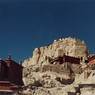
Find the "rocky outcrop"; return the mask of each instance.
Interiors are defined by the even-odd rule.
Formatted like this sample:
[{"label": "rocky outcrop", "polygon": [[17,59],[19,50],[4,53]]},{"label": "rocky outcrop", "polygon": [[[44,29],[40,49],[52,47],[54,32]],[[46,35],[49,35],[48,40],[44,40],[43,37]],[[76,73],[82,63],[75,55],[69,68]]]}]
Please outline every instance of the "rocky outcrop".
[{"label": "rocky outcrop", "polygon": [[[73,82],[74,78],[74,73],[72,69],[70,69],[72,68],[68,66],[68,67],[63,66],[65,65],[56,65],[50,64],[52,65],[45,65],[41,67],[29,66],[31,67],[25,68],[25,69],[23,73],[23,78],[24,82],[26,85],[32,83],[32,80],[34,83],[36,79],[38,81],[39,79],[40,82],[43,81],[42,83],[44,83],[47,79],[47,82],[50,82],[51,79],[53,81],[51,82],[55,81],[57,82],[53,82],[56,84],[53,85],[59,85],[57,84],[55,83],[64,84],[70,84],[68,83]],[[42,84],[43,86],[45,85],[43,84]],[[46,86],[46,83],[45,84]],[[50,87],[50,84],[49,85]]]},{"label": "rocky outcrop", "polygon": [[70,67],[67,71],[65,68],[66,71],[62,73],[58,72],[50,71],[44,71],[46,72],[41,71],[35,72],[37,70],[32,71],[32,73],[27,75],[24,83],[25,83],[26,87],[25,85],[20,92],[21,94],[26,95],[94,95],[95,93],[95,70],[89,69],[90,70],[86,69],[82,71],[84,72],[80,73],[77,73],[70,71]]},{"label": "rocky outcrop", "polygon": [[80,41],[80,40],[68,37],[69,38],[61,39],[57,40],[59,41],[53,40],[55,41],[51,44],[50,45],[38,48],[35,48],[34,52],[33,50],[33,54],[32,58],[30,58],[24,61],[23,66],[25,67],[29,65],[37,64],[41,65],[39,64],[48,64],[50,63],[49,60],[54,58],[56,57],[63,56],[64,54],[66,55],[80,58],[82,61],[83,63],[86,58],[87,58],[88,52],[86,45],[84,42],[85,41]]},{"label": "rocky outcrop", "polygon": [[[95,80],[95,73],[94,75],[95,70],[95,66],[87,65],[85,62],[86,59],[87,61],[88,51],[86,45],[84,42],[77,39],[75,39],[68,37],[70,38],[60,39],[57,42],[56,40],[51,44],[47,46],[43,47],[37,48],[33,51],[33,55],[32,58],[30,58],[24,61],[22,65],[24,66],[23,73],[23,77],[24,85],[19,92],[19,95],[21,94],[22,95],[90,95],[95,94],[95,86],[94,88]],[[74,63],[59,61],[62,60],[58,57],[62,57],[65,55],[73,57],[81,59],[80,60],[80,64],[74,64]],[[56,58],[58,59],[54,61],[54,62],[52,61]],[[61,62],[62,62],[62,64],[58,64]],[[53,62],[53,64],[50,63]]]}]

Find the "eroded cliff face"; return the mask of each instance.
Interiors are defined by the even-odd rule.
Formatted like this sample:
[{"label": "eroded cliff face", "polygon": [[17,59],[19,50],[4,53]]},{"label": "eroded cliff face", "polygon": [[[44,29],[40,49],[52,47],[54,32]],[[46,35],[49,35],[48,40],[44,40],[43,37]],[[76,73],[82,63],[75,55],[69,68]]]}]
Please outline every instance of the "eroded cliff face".
[{"label": "eroded cliff face", "polygon": [[[95,83],[95,76],[94,71],[95,73],[95,67],[93,67],[93,70],[89,65],[85,64],[85,60],[86,60],[88,55],[88,51],[86,45],[83,41],[78,40],[68,37],[70,38],[60,39],[57,41],[55,41],[51,44],[47,46],[43,47],[37,48],[33,51],[33,55],[32,58],[30,58],[24,61],[22,65],[24,66],[23,73],[23,80],[25,85],[19,93],[25,95],[94,95],[95,93],[94,89],[95,89],[94,85]],[[81,64],[71,64],[70,62],[66,62],[61,64],[59,64],[58,59],[56,63],[52,64],[51,63],[50,59],[51,60],[58,57],[63,57],[64,54],[70,56],[77,58],[80,58],[81,62]]]}]

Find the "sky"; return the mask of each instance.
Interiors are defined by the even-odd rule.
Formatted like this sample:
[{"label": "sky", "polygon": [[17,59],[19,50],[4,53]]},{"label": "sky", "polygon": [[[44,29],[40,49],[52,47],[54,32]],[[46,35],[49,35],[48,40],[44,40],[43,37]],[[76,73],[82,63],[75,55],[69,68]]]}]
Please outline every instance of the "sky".
[{"label": "sky", "polygon": [[20,61],[32,56],[32,51],[33,53],[34,48],[44,46],[49,44],[53,42],[53,40],[61,38],[69,37],[70,36],[76,38],[78,38],[85,41],[89,50],[91,53],[95,53],[95,1],[93,0],[0,0],[0,57],[3,58],[7,58],[8,55],[11,55],[16,61]]}]

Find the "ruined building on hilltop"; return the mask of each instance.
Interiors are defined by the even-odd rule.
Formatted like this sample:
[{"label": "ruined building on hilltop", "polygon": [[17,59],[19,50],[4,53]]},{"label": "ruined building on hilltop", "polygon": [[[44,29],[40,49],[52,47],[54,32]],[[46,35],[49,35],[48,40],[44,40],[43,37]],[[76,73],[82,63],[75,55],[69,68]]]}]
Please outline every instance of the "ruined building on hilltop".
[{"label": "ruined building on hilltop", "polygon": [[[84,41],[81,41],[77,39],[68,37],[69,38],[63,38],[58,40],[54,40],[54,42],[53,43],[43,47],[35,48],[35,50],[33,52],[33,56],[30,58],[25,60],[22,65],[24,66],[23,71],[23,81],[25,85],[25,89],[23,91],[21,90],[22,95],[27,95],[33,92],[33,95],[73,95],[95,95],[95,54],[93,55],[88,52],[88,49]],[[35,89],[34,87],[35,85]]]},{"label": "ruined building on hilltop", "polygon": [[50,45],[38,48],[37,48],[33,51],[33,55],[31,59],[30,57],[29,59],[24,61],[22,65],[25,67],[32,64],[44,64],[42,63],[46,64],[51,62],[48,61],[48,58],[53,59],[55,59],[59,57],[64,57],[67,61],[67,59],[72,61],[72,59],[77,60],[78,60],[78,64],[79,63],[79,59],[80,59],[80,63],[85,63],[85,59],[86,61],[88,56],[89,55],[87,46],[86,45],[84,42],[85,41],[81,41],[78,39],[74,39],[76,38],[67,37],[69,38],[64,38],[57,40],[53,40],[55,41],[51,44]]}]

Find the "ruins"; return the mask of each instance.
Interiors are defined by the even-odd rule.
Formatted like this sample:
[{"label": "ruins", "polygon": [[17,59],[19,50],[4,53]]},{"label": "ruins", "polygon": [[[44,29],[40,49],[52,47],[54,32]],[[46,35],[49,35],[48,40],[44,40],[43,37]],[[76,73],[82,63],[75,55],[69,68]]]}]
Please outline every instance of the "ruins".
[{"label": "ruins", "polygon": [[[26,95],[66,95],[94,95],[95,93],[95,85],[94,87],[95,81],[95,55],[91,55],[84,41],[79,40],[74,38],[69,37],[67,38],[62,38],[58,40],[54,40],[54,42],[53,43],[43,47],[35,48],[33,52],[33,56],[30,58],[25,60],[22,65],[24,67],[23,70],[23,81],[25,86],[26,87],[22,89],[20,93],[22,93]],[[88,93],[85,93],[86,92]]]}]

